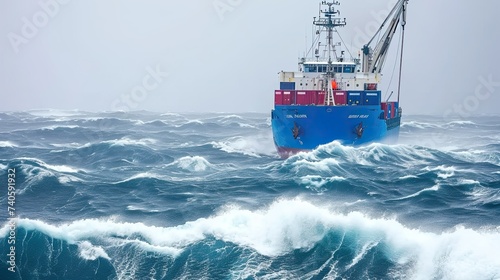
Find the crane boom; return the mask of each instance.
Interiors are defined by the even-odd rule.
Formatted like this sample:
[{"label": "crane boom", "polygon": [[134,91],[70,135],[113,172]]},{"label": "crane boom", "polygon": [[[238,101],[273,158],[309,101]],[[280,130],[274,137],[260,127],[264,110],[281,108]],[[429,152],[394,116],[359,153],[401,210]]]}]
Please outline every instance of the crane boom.
[{"label": "crane boom", "polygon": [[[406,6],[409,0],[399,0],[382,24],[379,29],[368,43],[363,46],[363,72],[375,73],[379,73],[381,72],[387,56],[388,50],[398,26],[400,22],[404,30],[404,26],[406,23]],[[380,34],[387,22],[390,22],[384,34],[376,44],[373,50],[370,45],[376,37]]]}]

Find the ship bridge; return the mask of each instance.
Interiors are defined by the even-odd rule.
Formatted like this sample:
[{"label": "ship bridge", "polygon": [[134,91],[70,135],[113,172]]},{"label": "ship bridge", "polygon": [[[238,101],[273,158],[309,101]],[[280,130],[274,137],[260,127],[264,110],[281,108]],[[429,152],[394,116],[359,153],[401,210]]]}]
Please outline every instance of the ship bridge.
[{"label": "ship bridge", "polygon": [[356,63],[352,62],[334,62],[330,65],[327,61],[307,61],[300,63],[300,71],[307,73],[327,73],[331,72],[338,73],[356,73]]}]

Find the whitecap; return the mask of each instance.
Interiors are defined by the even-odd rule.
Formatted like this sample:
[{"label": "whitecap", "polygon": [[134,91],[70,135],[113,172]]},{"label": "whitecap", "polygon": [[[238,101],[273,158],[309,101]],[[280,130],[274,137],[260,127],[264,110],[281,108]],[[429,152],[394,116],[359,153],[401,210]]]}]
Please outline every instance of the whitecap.
[{"label": "whitecap", "polygon": [[400,180],[413,179],[419,178],[417,177],[419,176],[411,175],[407,175],[405,176],[399,177]]},{"label": "whitecap", "polygon": [[442,165],[434,168],[426,167],[421,170],[426,171],[438,171],[437,174],[438,178],[445,179],[447,179],[455,175],[455,172],[458,171],[454,166],[448,166]]},{"label": "whitecap", "polygon": [[24,161],[32,161],[44,168],[63,173],[78,173],[85,170],[76,168],[66,165],[54,165],[48,164],[41,160],[36,158],[26,158],[22,157],[24,158],[18,158],[19,160]]},{"label": "whitecap", "polygon": [[137,211],[151,213],[156,213],[160,212],[159,210],[145,209],[147,208],[132,205],[128,205],[127,208],[127,210],[132,211]]},{"label": "whitecap", "polygon": [[[445,232],[433,233],[406,227],[395,219],[379,218],[371,217],[359,212],[353,212],[344,214],[333,212],[324,206],[297,198],[297,199],[275,201],[268,207],[257,210],[247,210],[234,206],[227,206],[215,215],[172,227],[163,227],[134,223],[121,222],[116,220],[98,220],[94,219],[80,220],[54,226],[41,221],[23,219],[19,219],[17,225],[27,230],[37,230],[52,237],[65,240],[72,244],[81,244],[86,241],[99,239],[99,244],[84,245],[97,248],[119,247],[132,243],[143,250],[176,257],[184,250],[190,246],[211,237],[243,247],[255,250],[258,254],[270,257],[281,256],[297,250],[309,251],[331,232],[354,239],[354,243],[344,244],[355,252],[355,256],[350,264],[355,265],[367,256],[367,252],[376,247],[391,261],[407,269],[406,274],[408,279],[433,279],[440,275],[444,275],[449,279],[495,279],[500,273],[500,231],[495,229],[481,230],[458,227]],[[0,236],[7,236],[9,229],[6,223],[0,230]],[[103,251],[91,250],[90,257],[104,256]]]},{"label": "whitecap", "polygon": [[54,126],[49,126],[40,128],[40,130],[52,130],[52,131],[56,129],[67,128],[72,129],[79,128],[79,126],[77,125],[52,125]]},{"label": "whitecap", "polygon": [[137,179],[145,178],[161,180],[165,179],[166,178],[162,175],[157,174],[148,172],[141,172],[143,173],[139,173],[121,181],[119,181],[112,184],[119,184],[124,183]]},{"label": "whitecap", "polygon": [[168,113],[163,113],[159,116],[175,117],[183,117],[183,116],[177,113],[172,113],[166,112]]},{"label": "whitecap", "polygon": [[222,116],[221,119],[243,119],[243,117],[242,116],[231,114],[233,115],[230,115]]},{"label": "whitecap", "polygon": [[329,183],[343,181],[346,179],[344,177],[336,176],[335,176],[324,178],[322,176],[314,175],[307,175],[300,178],[300,183],[304,185],[305,185],[318,189]]},{"label": "whitecap", "polygon": [[186,124],[204,124],[204,122],[200,120],[196,119],[192,120],[190,120],[185,123]]},{"label": "whitecap", "polygon": [[108,260],[112,260],[111,259],[102,247],[98,246],[93,246],[90,242],[86,241],[84,241],[78,243],[79,254],[82,259],[89,260],[95,260],[98,258],[103,258]]},{"label": "whitecap", "polygon": [[197,172],[204,171],[208,168],[210,168],[214,166],[204,158],[199,156],[188,156],[179,159],[174,162],[177,166],[185,170]]},{"label": "whitecap", "polygon": [[402,200],[410,198],[416,197],[425,192],[434,191],[438,191],[440,187],[440,185],[439,184],[429,188],[426,188],[415,193],[401,198],[395,199],[396,200]]},{"label": "whitecap", "polygon": [[12,142],[8,141],[0,141],[0,147],[5,148],[13,148],[18,147],[17,145]]},{"label": "whitecap", "polygon": [[459,183],[461,184],[468,185],[479,185],[480,183],[479,181],[468,179],[460,179]]},{"label": "whitecap", "polygon": [[53,146],[59,148],[79,148],[86,145],[88,146],[91,144],[89,143],[82,145],[78,143],[74,142],[71,143],[66,143],[60,144],[54,143],[56,144],[50,144]]},{"label": "whitecap", "polygon": [[242,128],[251,128],[255,129],[256,127],[253,125],[242,123],[238,123],[238,125]]},{"label": "whitecap", "polygon": [[209,143],[214,147],[228,153],[237,153],[249,156],[257,157],[261,157],[263,155],[276,155],[276,153],[271,134],[263,134],[259,135],[255,135],[251,137],[244,137],[240,136],[232,137],[224,141],[214,142]]},{"label": "whitecap", "polygon": [[339,166],[339,162],[337,159],[333,158],[326,158],[318,160],[308,160],[304,158],[296,161],[293,163],[294,169],[294,171],[297,171],[303,168],[306,168],[311,170],[326,171],[331,171],[332,167],[337,167]]},{"label": "whitecap", "polygon": [[407,121],[409,122],[404,122],[401,124],[401,128],[405,128],[407,127],[420,129],[437,128],[440,126],[436,126],[438,125],[423,122],[411,121]]},{"label": "whitecap", "polygon": [[465,121],[461,120],[463,121],[452,121],[447,124],[450,125],[475,125],[477,124],[471,121]]},{"label": "whitecap", "polygon": [[47,109],[42,109],[38,110],[32,110],[28,111],[29,114],[34,116],[41,117],[73,117],[81,115],[85,114],[84,113],[84,112],[77,110],[67,110]]},{"label": "whitecap", "polygon": [[101,143],[106,143],[111,145],[112,146],[125,146],[130,145],[141,146],[145,146],[149,147],[157,142],[155,139],[146,138],[137,140],[125,137],[125,138],[118,139],[112,140],[104,141]]},{"label": "whitecap", "polygon": [[346,266],[347,271],[348,270],[352,268],[354,266],[360,261],[362,260],[367,253],[368,252],[379,244],[379,242],[369,242],[365,244],[364,244],[359,253],[355,256],[350,264]]},{"label": "whitecap", "polygon": [[58,176],[58,181],[62,184],[66,184],[72,182],[81,182],[82,180],[74,176],[66,175],[64,176]]}]

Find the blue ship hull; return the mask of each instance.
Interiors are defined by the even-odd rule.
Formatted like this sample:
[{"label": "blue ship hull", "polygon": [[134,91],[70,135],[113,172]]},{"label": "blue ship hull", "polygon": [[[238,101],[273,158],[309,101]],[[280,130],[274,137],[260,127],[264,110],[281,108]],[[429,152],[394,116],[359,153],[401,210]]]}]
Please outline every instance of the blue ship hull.
[{"label": "blue ship hull", "polygon": [[379,105],[367,106],[318,106],[276,105],[272,113],[271,121],[274,140],[277,149],[280,156],[285,158],[298,152],[312,150],[320,145],[329,143],[333,141],[338,141],[344,145],[352,145],[356,146],[374,142],[394,143],[398,140],[401,116],[400,114],[391,119],[385,119],[384,112]]}]

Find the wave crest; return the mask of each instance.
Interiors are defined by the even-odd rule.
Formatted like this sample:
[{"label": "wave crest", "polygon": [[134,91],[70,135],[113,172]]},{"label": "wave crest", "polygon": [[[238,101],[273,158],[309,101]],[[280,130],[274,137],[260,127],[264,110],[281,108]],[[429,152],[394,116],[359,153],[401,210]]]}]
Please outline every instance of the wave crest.
[{"label": "wave crest", "polygon": [[[345,272],[370,257],[369,251],[376,250],[401,269],[408,270],[400,273],[407,275],[411,279],[433,279],[437,278],[460,279],[494,279],[500,272],[500,229],[476,230],[459,227],[446,232],[434,233],[408,228],[394,219],[380,218],[373,218],[358,212],[343,214],[333,212],[326,207],[296,198],[298,199],[276,201],[267,208],[253,211],[242,209],[236,206],[228,206],[215,215],[172,227],[161,227],[135,223],[118,222],[113,220],[82,220],[56,226],[47,224],[41,221],[22,219],[18,221],[18,226],[28,230],[40,231],[52,237],[80,244],[82,257],[91,259],[100,257],[113,259],[113,255],[108,256],[102,248],[121,246],[132,243],[145,251],[170,255],[174,258],[186,249],[212,237],[245,248],[251,248],[261,255],[271,258],[277,258],[297,250],[309,251],[318,246],[334,246],[333,255],[341,247],[345,250],[353,250],[349,255],[353,257],[340,268],[338,263],[334,269]],[[6,224],[0,231],[1,236],[8,235],[8,227]],[[332,235],[342,237],[332,239]]]}]

